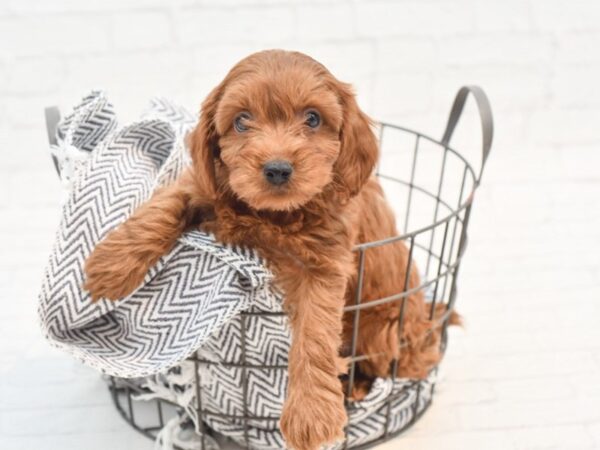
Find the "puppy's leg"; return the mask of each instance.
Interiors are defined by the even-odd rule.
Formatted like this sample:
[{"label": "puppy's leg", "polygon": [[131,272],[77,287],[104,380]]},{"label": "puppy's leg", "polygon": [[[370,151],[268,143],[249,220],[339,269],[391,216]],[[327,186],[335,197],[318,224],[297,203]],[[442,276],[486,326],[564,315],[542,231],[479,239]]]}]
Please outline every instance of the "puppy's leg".
[{"label": "puppy's leg", "polygon": [[340,273],[319,269],[300,273],[291,271],[280,277],[286,293],[286,304],[289,314],[292,333],[292,341],[289,357],[289,380],[287,396],[283,411],[280,426],[289,447],[297,450],[316,450],[322,445],[343,439],[343,429],[347,421],[341,382],[338,377],[340,369],[340,359],[338,354],[341,341],[342,319],[346,278]]},{"label": "puppy's leg", "polygon": [[386,309],[382,308],[377,311],[366,312],[360,325],[359,336],[360,343],[359,348],[359,354],[369,355],[369,359],[358,363],[362,372],[372,377],[386,377],[391,375],[391,364],[394,359],[398,361],[396,376],[417,379],[422,379],[426,377],[431,369],[439,362],[439,342],[433,334],[434,323],[428,319],[428,309],[421,294],[417,293],[406,297],[405,302],[402,327],[399,322],[399,311],[401,307],[398,301]]},{"label": "puppy's leg", "polygon": [[193,194],[190,173],[186,173],[175,183],[159,190],[145,203],[140,206],[128,220],[109,233],[104,240],[99,243],[87,259],[85,265],[86,280],[84,286],[90,293],[93,301],[102,298],[115,300],[130,294],[141,284],[148,270],[166,253],[172,248],[178,238],[194,219]]},{"label": "puppy's leg", "polygon": [[[439,360],[439,345],[431,335],[434,324],[429,318],[430,307],[426,302],[422,291],[415,291],[403,299],[365,309],[361,312],[356,351],[360,355],[368,355],[369,359],[358,363],[361,373],[372,378],[389,376],[392,360],[399,360],[396,376],[415,378],[424,378]],[[407,280],[409,250],[401,241],[368,250],[365,259],[364,283],[361,293],[361,303],[366,303],[370,301],[402,293],[405,289],[413,289],[421,285],[416,265],[411,261],[410,273]],[[346,343],[351,342],[354,313],[345,316],[344,334]],[[347,303],[354,303],[357,289],[357,276],[353,275],[347,297]],[[402,327],[399,321],[402,309]]]}]

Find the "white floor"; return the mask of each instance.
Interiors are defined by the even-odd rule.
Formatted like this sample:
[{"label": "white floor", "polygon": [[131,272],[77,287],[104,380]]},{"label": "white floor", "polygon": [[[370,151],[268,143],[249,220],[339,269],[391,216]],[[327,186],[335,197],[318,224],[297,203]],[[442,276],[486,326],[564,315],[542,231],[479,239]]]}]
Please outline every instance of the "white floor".
[{"label": "white floor", "polygon": [[[544,150],[518,153],[495,149],[472,215],[469,249],[462,269],[458,306],[468,323],[465,330],[454,330],[434,405],[415,427],[399,438],[378,448],[382,450],[453,449],[600,449],[600,220],[600,151],[596,148],[582,148],[577,151]],[[41,134],[15,137],[22,141],[27,138],[28,147],[3,148],[0,172],[0,346],[0,448],[5,450],[32,449],[59,450],[76,449],[151,450],[152,443],[128,427],[113,408],[104,385],[97,374],[48,346],[41,338],[36,321],[36,295],[58,217],[59,187],[49,160],[44,153],[45,137]]]}]

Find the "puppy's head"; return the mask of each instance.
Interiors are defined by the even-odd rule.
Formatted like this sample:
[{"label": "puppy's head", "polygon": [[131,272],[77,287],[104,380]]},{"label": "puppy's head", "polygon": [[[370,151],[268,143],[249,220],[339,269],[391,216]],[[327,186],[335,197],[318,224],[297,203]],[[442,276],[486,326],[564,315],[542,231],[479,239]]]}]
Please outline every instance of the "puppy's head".
[{"label": "puppy's head", "polygon": [[338,81],[320,64],[302,53],[273,50],[254,54],[241,61],[231,70],[222,83],[213,90],[203,104],[199,123],[192,135],[191,151],[196,175],[206,191],[216,195],[227,190],[256,210],[293,210],[299,208],[324,190],[329,189],[350,197],[358,193],[371,174],[377,158],[377,143],[368,118],[359,110],[350,86]]}]

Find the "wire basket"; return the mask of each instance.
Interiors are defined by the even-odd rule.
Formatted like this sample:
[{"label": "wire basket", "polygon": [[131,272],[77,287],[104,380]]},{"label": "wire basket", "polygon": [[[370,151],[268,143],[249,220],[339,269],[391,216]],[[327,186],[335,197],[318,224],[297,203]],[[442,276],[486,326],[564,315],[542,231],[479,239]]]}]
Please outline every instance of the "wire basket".
[{"label": "wire basket", "polygon": [[[395,302],[400,309],[400,328],[402,323],[404,300],[413,290],[425,290],[430,301],[430,318],[433,319],[436,306],[445,305],[445,313],[438,319],[441,330],[441,352],[446,350],[449,317],[457,299],[457,279],[461,262],[466,249],[468,224],[475,193],[491,148],[493,133],[493,123],[490,105],[485,93],[478,86],[468,86],[460,89],[455,98],[442,139],[437,140],[421,133],[396,125],[381,123],[379,127],[379,138],[382,156],[377,169],[377,175],[398,218],[399,236],[373,242],[361,243],[355,247],[358,264],[358,285],[355,304],[346,306],[345,314],[350,315],[353,322],[352,338],[350,344],[350,366],[346,381],[348,392],[352,392],[357,375],[357,363],[370,357],[357,354],[357,338],[362,312],[381,304]],[[197,355],[191,358],[196,375],[195,390],[195,413],[201,438],[198,448],[205,449],[210,448],[207,441],[214,433],[206,424],[211,415],[219,415],[243,425],[246,447],[250,448],[248,433],[249,424],[264,421],[278,421],[279,417],[259,417],[249,412],[247,392],[247,372],[257,368],[247,363],[245,350],[247,322],[251,317],[265,313],[250,310],[240,314],[240,325],[242,345],[241,360],[215,363]],[[362,303],[362,283],[365,273],[365,254],[373,248],[392,244],[403,240],[409,249],[408,268],[414,261],[421,272],[421,285],[409,291],[407,275],[403,291],[384,298]],[[179,407],[161,399],[142,401],[135,399],[137,395],[147,393],[135,380],[109,378],[109,388],[117,410],[132,427],[154,440],[171,416],[177,415]],[[391,393],[381,407],[385,420],[384,432],[352,448],[365,449],[386,441],[407,429],[427,410],[433,397],[435,381],[427,385],[430,392],[424,395],[422,382],[415,380],[400,392]],[[225,414],[202,407],[203,389],[198,377],[200,367],[212,364],[231,365],[242,370],[243,414]],[[480,170],[476,171],[465,156],[450,146],[450,141],[469,94],[473,95],[478,107],[482,129],[482,152]],[[408,393],[412,394],[411,417],[401,427],[391,430],[391,405],[395,398]],[[287,371],[287,364],[260,367],[264,370]],[[391,371],[394,377],[398,370],[398,361],[393,361]],[[59,120],[50,118],[50,122]]]}]

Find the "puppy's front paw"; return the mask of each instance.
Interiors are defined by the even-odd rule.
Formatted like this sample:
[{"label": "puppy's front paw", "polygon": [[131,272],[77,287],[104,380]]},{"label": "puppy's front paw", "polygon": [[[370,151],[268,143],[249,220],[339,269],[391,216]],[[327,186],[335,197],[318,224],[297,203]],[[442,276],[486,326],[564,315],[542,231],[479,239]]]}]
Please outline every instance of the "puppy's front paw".
[{"label": "puppy's front paw", "polygon": [[284,407],[280,424],[281,430],[289,448],[296,450],[316,450],[327,444],[338,442],[344,440],[344,428],[347,423],[347,416],[341,395],[333,401],[326,399],[321,399],[309,394],[304,394],[299,396],[288,398]]},{"label": "puppy's front paw", "polygon": [[108,240],[99,244],[85,262],[85,271],[86,279],[83,287],[90,292],[92,301],[104,298],[115,300],[125,297],[136,289],[143,281],[148,269],[148,262],[136,257],[133,252],[112,244]]}]

